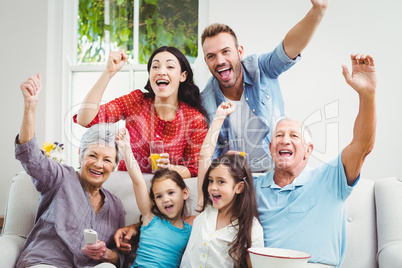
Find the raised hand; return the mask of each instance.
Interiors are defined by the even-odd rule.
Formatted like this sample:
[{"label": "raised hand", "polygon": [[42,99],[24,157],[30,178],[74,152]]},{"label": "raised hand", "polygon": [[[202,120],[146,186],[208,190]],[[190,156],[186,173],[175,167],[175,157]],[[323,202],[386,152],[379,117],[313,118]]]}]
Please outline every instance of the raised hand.
[{"label": "raised hand", "polygon": [[107,62],[105,71],[109,73],[109,74],[113,76],[115,74],[124,66],[128,59],[128,55],[127,54],[126,55],[124,50],[121,50],[117,51],[111,51],[109,54]]},{"label": "raised hand", "polygon": [[127,149],[131,151],[130,140],[130,138],[127,129],[123,128],[117,132],[117,133],[115,137],[116,139],[116,141],[120,149],[124,156],[125,156],[125,150]]},{"label": "raised hand", "polygon": [[326,9],[328,6],[328,4],[329,0],[311,0],[311,2],[313,6],[313,7],[322,8]]},{"label": "raised hand", "polygon": [[40,94],[42,90],[41,75],[39,72],[37,75],[33,75],[20,85],[20,88],[24,98],[25,103],[28,104],[32,104],[36,105],[36,104],[39,99]]},{"label": "raised hand", "polygon": [[215,116],[216,117],[225,117],[229,115],[233,112],[235,108],[235,104],[231,102],[222,102],[217,108],[217,110]]},{"label": "raised hand", "polygon": [[342,73],[345,78],[346,82],[360,94],[367,94],[371,95],[375,93],[377,83],[377,79],[376,70],[373,57],[369,55],[363,54],[351,54],[352,68],[352,72],[350,75],[348,68],[344,65],[342,65],[343,72]]}]

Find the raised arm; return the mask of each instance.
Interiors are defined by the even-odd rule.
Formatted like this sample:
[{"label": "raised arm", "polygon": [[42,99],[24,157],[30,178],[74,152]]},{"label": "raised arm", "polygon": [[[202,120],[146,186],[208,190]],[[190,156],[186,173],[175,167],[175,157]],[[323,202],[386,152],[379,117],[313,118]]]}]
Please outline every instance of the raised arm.
[{"label": "raised arm", "polygon": [[289,31],[285,37],[283,42],[284,50],[288,57],[292,59],[296,58],[305,48],[309,43],[313,37],[315,32],[319,25],[324,15],[328,5],[328,0],[311,0],[313,7],[309,11],[305,17],[299,22]]},{"label": "raised arm", "polygon": [[206,136],[200,150],[198,169],[197,187],[198,195],[198,200],[197,204],[199,209],[203,209],[203,195],[202,186],[204,179],[206,173],[211,163],[211,161],[216,145],[220,130],[226,117],[234,111],[235,105],[230,102],[222,102],[218,107],[215,115],[211,123]]},{"label": "raised arm", "polygon": [[110,52],[107,63],[105,69],[95,84],[89,92],[82,103],[77,115],[77,122],[82,126],[87,126],[95,117],[98,114],[101,100],[105,90],[108,84],[112,78],[124,65],[128,59],[128,55],[125,54],[124,50],[120,50],[115,52]]},{"label": "raised arm", "polygon": [[143,222],[146,226],[152,219],[153,215],[151,211],[154,202],[150,198],[146,183],[144,179],[140,168],[132,152],[129,135],[127,129],[121,129],[116,135],[116,140],[123,155],[126,165],[127,170],[133,183],[133,186],[138,207],[143,218]]},{"label": "raised arm", "polygon": [[18,144],[23,144],[29,141],[34,137],[35,131],[35,120],[36,108],[39,97],[42,90],[41,78],[41,74],[39,73],[36,75],[32,76],[26,81],[21,84],[20,88],[24,98],[24,111],[22,123],[18,139]]},{"label": "raised arm", "polygon": [[342,162],[344,166],[348,184],[351,185],[355,182],[359,174],[365,158],[371,151],[373,149],[375,140],[376,120],[375,94],[377,82],[376,70],[375,68],[374,59],[369,55],[353,54],[351,55],[352,65],[352,74],[350,74],[346,66],[342,64],[343,74],[346,81],[359,95],[359,111],[355,121],[352,142],[343,150],[342,157]]}]

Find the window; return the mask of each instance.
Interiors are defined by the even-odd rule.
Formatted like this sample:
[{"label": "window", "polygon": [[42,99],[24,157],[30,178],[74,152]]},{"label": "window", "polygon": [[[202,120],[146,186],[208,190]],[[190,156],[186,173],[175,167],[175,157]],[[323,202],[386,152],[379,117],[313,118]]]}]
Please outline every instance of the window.
[{"label": "window", "polygon": [[[163,45],[178,47],[186,56],[194,69],[198,55],[199,35],[199,15],[201,6],[205,17],[207,3],[201,3],[197,0],[176,0],[172,1],[150,0],[75,0],[73,1],[64,1],[64,25],[63,44],[63,72],[62,94],[63,124],[63,135],[62,140],[66,145],[66,163],[74,166],[78,165],[78,154],[79,142],[85,129],[78,125],[73,123],[71,119],[77,112],[86,95],[97,80],[104,69],[108,54],[112,50],[125,49],[129,57],[128,63],[117,73],[108,86],[102,99],[102,104],[136,89],[143,89],[148,78],[146,67],[148,59],[154,50]],[[122,121],[116,128],[125,126]]]},{"label": "window", "polygon": [[188,58],[192,64],[197,56],[198,42],[198,0],[179,0],[169,1],[147,0],[138,1],[130,0],[79,0],[78,13],[77,63],[105,62],[108,52],[120,48],[125,49],[130,57],[130,64],[146,64],[150,56],[155,49],[164,45],[178,47]]}]

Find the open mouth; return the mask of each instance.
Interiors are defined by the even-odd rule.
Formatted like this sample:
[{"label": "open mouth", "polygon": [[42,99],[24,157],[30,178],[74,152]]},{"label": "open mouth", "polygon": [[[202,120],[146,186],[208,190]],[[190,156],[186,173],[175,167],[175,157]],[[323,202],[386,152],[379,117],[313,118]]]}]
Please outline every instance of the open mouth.
[{"label": "open mouth", "polygon": [[293,152],[286,150],[283,150],[279,151],[280,156],[287,157],[289,157],[293,155]]},{"label": "open mouth", "polygon": [[218,195],[212,194],[212,199],[213,203],[215,203],[219,202],[220,198],[221,200],[221,195]]},{"label": "open mouth", "polygon": [[173,209],[173,205],[167,205],[169,206],[165,206],[165,210],[168,212],[171,212]]},{"label": "open mouth", "polygon": [[160,87],[164,87],[168,86],[170,82],[166,80],[162,79],[160,79],[156,81],[157,86]]},{"label": "open mouth", "polygon": [[219,75],[222,79],[226,79],[229,78],[229,77],[231,73],[231,68],[227,67],[228,68],[224,68],[217,71]]},{"label": "open mouth", "polygon": [[98,171],[91,169],[89,169],[90,173],[91,173],[98,176],[103,174],[103,172]]}]

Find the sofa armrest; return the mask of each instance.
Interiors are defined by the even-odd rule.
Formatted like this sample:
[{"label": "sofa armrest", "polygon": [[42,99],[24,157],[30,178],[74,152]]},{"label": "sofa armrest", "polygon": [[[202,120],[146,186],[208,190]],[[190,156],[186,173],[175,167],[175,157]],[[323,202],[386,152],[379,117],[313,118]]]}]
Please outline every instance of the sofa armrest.
[{"label": "sofa armrest", "polygon": [[379,266],[381,268],[397,268],[402,267],[402,219],[402,180],[395,177],[388,178],[377,181],[375,185],[375,192],[377,219],[378,247],[378,251],[377,255]]},{"label": "sofa armrest", "polygon": [[15,267],[15,265],[24,245],[26,239],[25,238],[14,235],[2,235],[0,238],[0,267],[5,268],[10,268]]}]

